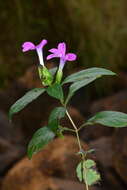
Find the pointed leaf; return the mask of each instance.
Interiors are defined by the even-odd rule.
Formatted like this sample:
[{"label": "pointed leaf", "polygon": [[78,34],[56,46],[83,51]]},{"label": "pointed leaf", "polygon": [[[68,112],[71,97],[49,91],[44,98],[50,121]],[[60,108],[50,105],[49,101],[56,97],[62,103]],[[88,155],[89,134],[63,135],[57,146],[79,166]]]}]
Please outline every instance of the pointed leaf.
[{"label": "pointed leaf", "polygon": [[49,117],[48,126],[49,128],[55,132],[56,132],[59,126],[59,120],[65,116],[66,110],[64,107],[57,107],[53,109]]},{"label": "pointed leaf", "polygon": [[86,78],[91,78],[93,77],[98,78],[104,75],[116,75],[115,73],[109,70],[102,68],[98,68],[94,67],[96,68],[91,68],[80,71],[76,73],[72,74],[66,78],[65,79],[62,84],[68,83],[70,82],[74,82],[85,79]]},{"label": "pointed leaf", "polygon": [[89,186],[96,184],[100,179],[100,175],[96,170],[92,169],[87,169],[86,176],[86,181]]},{"label": "pointed leaf", "polygon": [[53,120],[58,119],[56,120],[63,118],[65,116],[66,110],[64,107],[57,107],[53,109],[50,115],[49,119],[49,123],[51,123]]},{"label": "pointed leaf", "polygon": [[111,111],[103,111],[98,113],[87,121],[86,124],[91,125],[96,123],[104,125],[110,127],[115,127],[117,128],[122,127],[126,127],[127,125],[127,114],[121,112]]},{"label": "pointed leaf", "polygon": [[84,181],[83,180],[83,169],[82,162],[80,162],[77,167],[76,170],[76,174],[80,182]]},{"label": "pointed leaf", "polygon": [[82,182],[84,179],[84,182],[88,184],[89,186],[94,184],[98,182],[100,179],[100,174],[94,169],[92,168],[96,166],[96,163],[92,160],[88,159],[88,160],[80,162],[77,167],[76,170],[77,177],[80,179],[78,180]]},{"label": "pointed leaf", "polygon": [[31,159],[33,155],[34,154],[38,152],[48,144],[55,136],[55,135],[49,128],[45,126],[46,127],[41,128],[36,131],[28,145],[28,157]]},{"label": "pointed leaf", "polygon": [[75,82],[69,87],[69,91],[68,96],[66,102],[67,103],[74,94],[76,91],[90,83],[96,79],[95,77],[90,77],[92,78],[87,78],[80,81]]},{"label": "pointed leaf", "polygon": [[46,90],[48,94],[49,95],[53,97],[62,101],[63,101],[64,97],[63,99],[63,92],[62,88],[60,84],[53,84],[53,85],[47,88]]},{"label": "pointed leaf", "polygon": [[59,122],[56,118],[55,120],[53,120],[49,123],[48,124],[48,128],[49,128],[56,134],[59,127]]},{"label": "pointed leaf", "polygon": [[94,160],[88,159],[84,162],[86,168],[88,169],[92,167],[96,166],[96,164]]},{"label": "pointed leaf", "polygon": [[69,91],[72,95],[75,91],[76,91],[90,83],[96,79],[95,77],[91,77],[93,78],[89,78],[79,81],[75,82],[70,86]]},{"label": "pointed leaf", "polygon": [[28,92],[21,98],[14,103],[11,107],[9,111],[9,119],[11,119],[12,115],[20,111],[31,102],[37,98],[43,93],[45,92],[45,89],[43,88],[36,88],[34,89],[33,89]]}]

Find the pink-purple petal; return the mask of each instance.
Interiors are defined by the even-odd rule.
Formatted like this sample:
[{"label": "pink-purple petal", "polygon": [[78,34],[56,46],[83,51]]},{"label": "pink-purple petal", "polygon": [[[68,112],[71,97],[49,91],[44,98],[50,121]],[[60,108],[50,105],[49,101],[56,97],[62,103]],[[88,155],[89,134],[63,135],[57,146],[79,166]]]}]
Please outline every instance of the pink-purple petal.
[{"label": "pink-purple petal", "polygon": [[47,44],[47,40],[44,39],[40,42],[41,43],[36,46],[37,49],[41,49]]},{"label": "pink-purple petal", "polygon": [[46,59],[49,60],[55,57],[58,57],[54,54],[49,54],[51,55],[48,55]]},{"label": "pink-purple petal", "polygon": [[31,50],[34,50],[36,48],[34,44],[31,42],[24,42],[22,46],[23,49],[21,50],[24,52]]},{"label": "pink-purple petal", "polygon": [[77,57],[77,55],[73,53],[67,53],[65,57],[65,60],[70,61],[75,61]]},{"label": "pink-purple petal", "polygon": [[58,50],[61,55],[62,53],[62,56],[65,56],[66,50],[66,45],[63,41],[62,43],[59,43],[58,46]]},{"label": "pink-purple petal", "polygon": [[53,48],[48,51],[54,54],[56,54],[58,51],[58,49],[54,48]]}]

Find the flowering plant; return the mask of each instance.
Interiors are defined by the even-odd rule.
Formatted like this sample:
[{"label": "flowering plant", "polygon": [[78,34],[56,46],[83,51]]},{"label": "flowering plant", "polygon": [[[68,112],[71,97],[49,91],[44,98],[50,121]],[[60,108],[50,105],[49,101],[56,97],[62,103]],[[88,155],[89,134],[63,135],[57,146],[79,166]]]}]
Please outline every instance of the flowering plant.
[{"label": "flowering plant", "polygon": [[[97,79],[105,75],[116,75],[115,73],[107,69],[94,67],[95,68],[86,69],[70,75],[65,78],[63,76],[63,69],[67,61],[75,61],[77,57],[75,53],[66,53],[66,44],[63,42],[58,44],[57,48],[53,48],[48,51],[52,54],[47,56],[47,60],[54,58],[59,58],[60,62],[59,66],[49,70],[44,63],[43,56],[43,47],[47,44],[47,40],[42,40],[39,45],[35,45],[31,42],[25,42],[22,46],[22,51],[25,52],[31,50],[36,50],[39,58],[39,64],[38,68],[39,74],[40,79],[44,87],[40,88],[35,88],[26,93],[23,97],[16,101],[11,107],[9,111],[9,118],[11,119],[13,115],[20,111],[31,102],[40,96],[41,94],[46,93],[50,96],[57,99],[62,105],[53,109],[49,117],[47,126],[42,127],[36,131],[28,145],[28,157],[31,159],[33,155],[39,151],[47,145],[55,136],[59,136],[59,137],[63,136],[64,131],[70,131],[76,135],[77,141],[79,148],[78,154],[82,158],[76,169],[76,174],[80,181],[85,183],[87,190],[88,190],[90,186],[96,183],[100,180],[100,174],[95,169],[96,164],[94,160],[87,158],[87,154],[93,151],[91,150],[87,151],[83,149],[80,140],[79,135],[79,131],[83,128],[97,123],[108,127],[112,127],[119,128],[127,126],[127,114],[121,112],[109,111],[103,111],[99,112],[95,115],[89,119],[80,126],[76,126],[68,110],[68,105],[69,101],[75,93],[76,91],[92,82]],[[60,120],[65,117],[66,114],[72,125],[72,129],[65,127],[60,125]],[[68,93],[66,98],[63,91],[63,85],[67,83],[70,84]]]}]

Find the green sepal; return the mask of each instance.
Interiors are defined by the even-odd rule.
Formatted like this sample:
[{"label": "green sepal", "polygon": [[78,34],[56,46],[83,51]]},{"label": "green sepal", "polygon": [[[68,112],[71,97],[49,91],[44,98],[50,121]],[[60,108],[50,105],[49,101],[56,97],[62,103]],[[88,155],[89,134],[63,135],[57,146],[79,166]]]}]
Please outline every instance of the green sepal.
[{"label": "green sepal", "polygon": [[39,75],[39,76],[43,85],[46,86],[51,86],[51,85],[53,81],[53,77],[50,71],[44,66],[45,67],[40,66],[38,67]]},{"label": "green sepal", "polygon": [[56,76],[56,81],[54,81],[58,84],[60,84],[63,76],[63,71],[60,69],[58,69]]}]

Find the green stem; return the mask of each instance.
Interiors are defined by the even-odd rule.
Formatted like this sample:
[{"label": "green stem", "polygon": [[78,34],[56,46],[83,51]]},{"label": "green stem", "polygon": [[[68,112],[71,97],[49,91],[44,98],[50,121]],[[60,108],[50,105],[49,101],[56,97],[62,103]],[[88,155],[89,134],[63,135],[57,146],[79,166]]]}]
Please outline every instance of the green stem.
[{"label": "green stem", "polygon": [[[82,149],[81,143],[80,140],[78,131],[79,131],[72,119],[68,111],[66,109],[66,113],[72,125],[75,130],[76,135],[78,143],[79,149],[80,152]],[[86,178],[86,167],[82,168],[84,169],[85,176],[85,180],[86,190],[90,190],[89,189]],[[84,163],[85,160],[85,155],[82,154],[82,159]]]},{"label": "green stem", "polygon": [[68,131],[74,132],[75,134],[75,130],[64,127],[61,129]]},{"label": "green stem", "polygon": [[86,123],[82,125],[78,128],[78,132],[79,131],[88,124],[86,124]]},{"label": "green stem", "polygon": [[78,131],[78,130],[71,117],[67,110],[66,109],[66,113],[71,123],[75,130],[77,138],[79,149],[80,152],[82,149],[79,136]]}]

